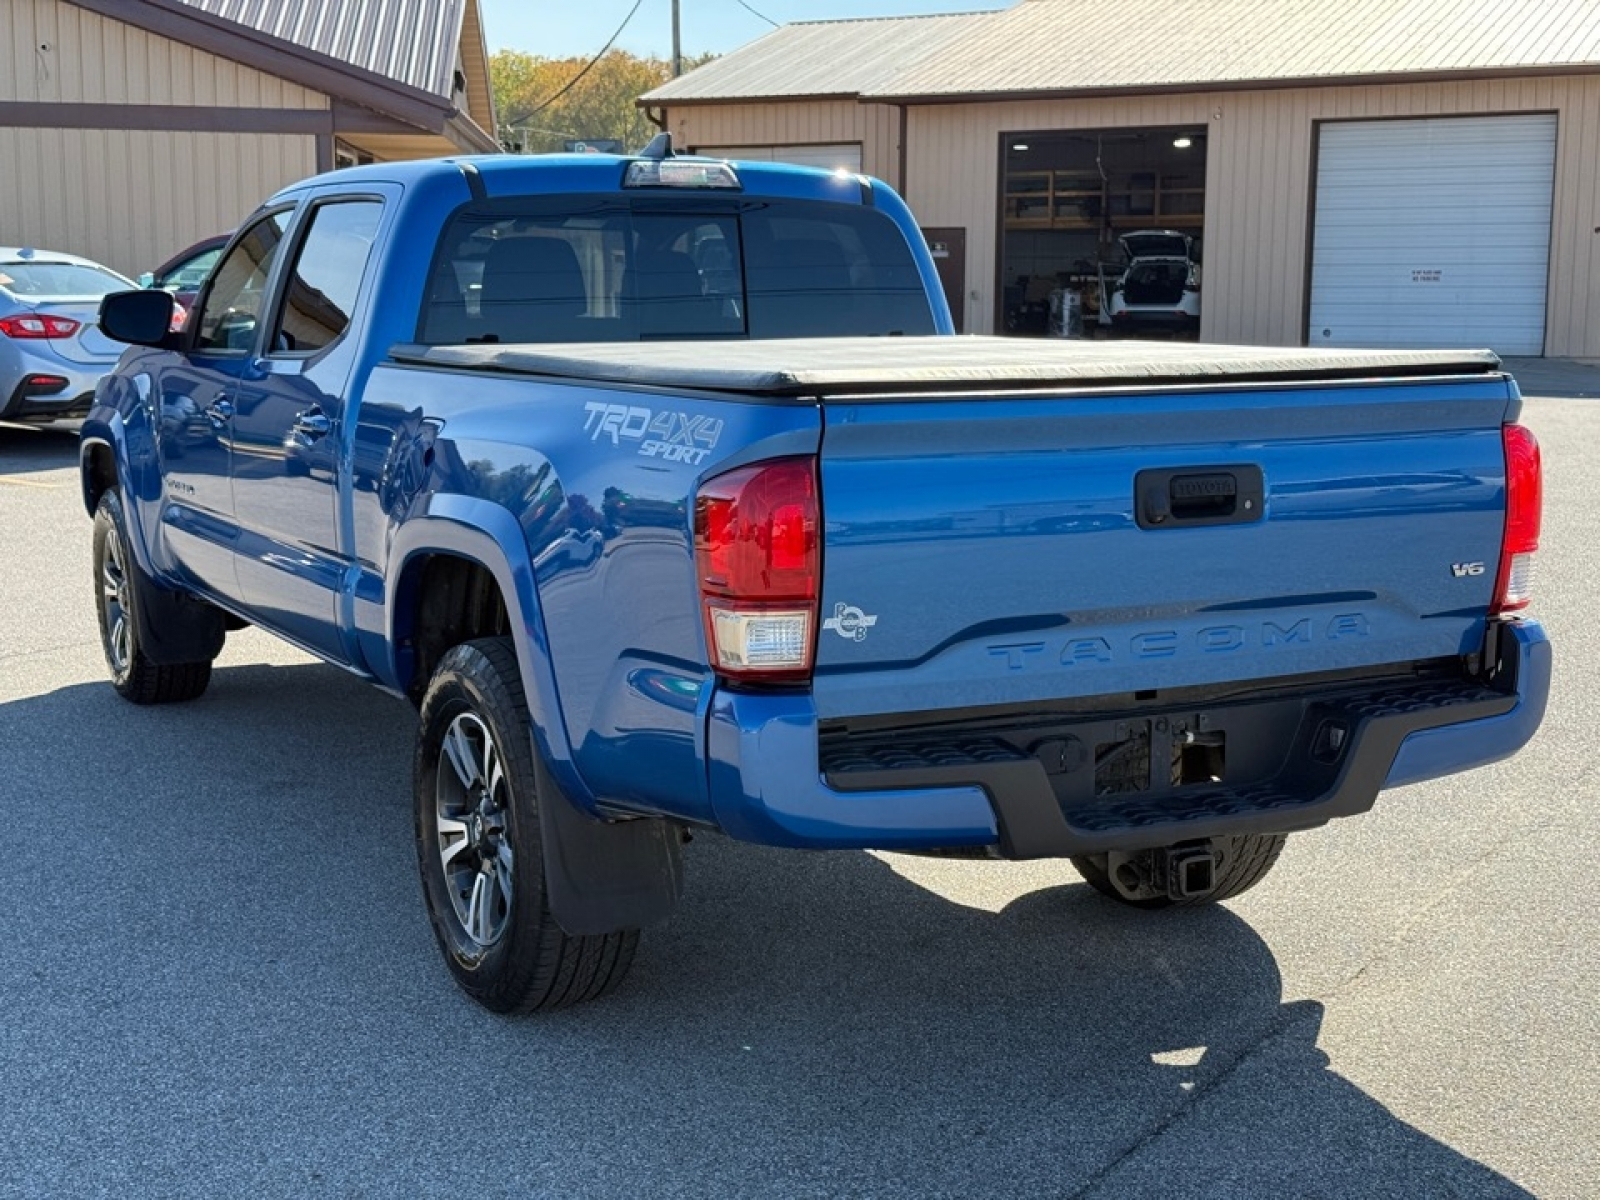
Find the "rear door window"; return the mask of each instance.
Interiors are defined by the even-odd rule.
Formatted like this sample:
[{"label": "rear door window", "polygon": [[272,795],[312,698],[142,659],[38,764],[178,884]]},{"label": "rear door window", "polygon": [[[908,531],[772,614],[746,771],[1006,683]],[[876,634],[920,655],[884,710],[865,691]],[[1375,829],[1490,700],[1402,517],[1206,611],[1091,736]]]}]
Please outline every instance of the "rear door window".
[{"label": "rear door window", "polygon": [[382,210],[381,201],[363,199],[319,204],[309,214],[310,225],[300,244],[269,345],[273,353],[313,353],[333,344],[348,328],[372,248]]}]

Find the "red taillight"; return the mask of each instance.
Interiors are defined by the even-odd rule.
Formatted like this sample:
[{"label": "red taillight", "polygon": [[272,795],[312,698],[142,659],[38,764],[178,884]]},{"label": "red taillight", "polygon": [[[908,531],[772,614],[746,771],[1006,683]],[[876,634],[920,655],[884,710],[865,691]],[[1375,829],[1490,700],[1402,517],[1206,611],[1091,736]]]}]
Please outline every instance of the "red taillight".
[{"label": "red taillight", "polygon": [[750,681],[800,681],[809,677],[813,665],[820,568],[820,515],[814,458],[779,459],[740,468],[707,481],[699,490],[695,511],[695,554],[710,660],[720,675]]},{"label": "red taillight", "polygon": [[67,318],[45,314],[28,314],[0,319],[0,332],[14,339],[53,339],[69,337],[76,333],[80,327],[80,322]]},{"label": "red taillight", "polygon": [[188,310],[180,303],[175,298],[172,302],[172,311],[169,323],[169,333],[182,333],[188,316]]},{"label": "red taillight", "polygon": [[1506,470],[1506,506],[1504,536],[1492,612],[1498,614],[1525,608],[1531,600],[1533,554],[1538,548],[1542,509],[1542,469],[1538,443],[1530,430],[1520,425],[1503,425],[1503,441]]}]

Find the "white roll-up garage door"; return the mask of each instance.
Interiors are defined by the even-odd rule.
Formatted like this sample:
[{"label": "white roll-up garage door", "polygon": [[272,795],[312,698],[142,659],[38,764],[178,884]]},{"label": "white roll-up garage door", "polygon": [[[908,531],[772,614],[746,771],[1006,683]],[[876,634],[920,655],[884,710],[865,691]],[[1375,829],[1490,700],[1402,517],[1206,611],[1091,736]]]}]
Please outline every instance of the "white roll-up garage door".
[{"label": "white roll-up garage door", "polygon": [[1320,129],[1308,338],[1310,346],[1488,347],[1507,355],[1540,355],[1543,350],[1557,117],[1538,115],[1327,123]]},{"label": "white roll-up garage door", "polygon": [[842,169],[858,174],[862,168],[862,149],[859,143],[824,145],[716,147],[696,148],[695,153],[722,158],[770,161],[835,170]]}]

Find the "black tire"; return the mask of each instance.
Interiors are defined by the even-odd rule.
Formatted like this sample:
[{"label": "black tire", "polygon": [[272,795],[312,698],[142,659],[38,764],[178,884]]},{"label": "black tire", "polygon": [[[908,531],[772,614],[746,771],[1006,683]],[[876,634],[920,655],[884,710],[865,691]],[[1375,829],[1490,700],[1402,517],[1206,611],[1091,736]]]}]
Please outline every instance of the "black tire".
[{"label": "black tire", "polygon": [[443,655],[422,704],[414,768],[415,830],[420,873],[430,920],[446,960],[460,987],[485,1007],[496,1012],[548,1011],[604,996],[620,983],[633,961],[639,931],[575,937],[565,933],[550,911],[545,879],[531,722],[511,640],[505,637],[464,642]]},{"label": "black tire", "polygon": [[1085,881],[1098,892],[1128,906],[1149,910],[1196,906],[1225,900],[1243,893],[1261,881],[1275,864],[1286,842],[1286,834],[1262,834],[1212,838],[1212,851],[1217,857],[1214,888],[1203,895],[1178,899],[1166,896],[1132,899],[1124,895],[1108,876],[1106,855],[1076,856],[1069,860]]},{"label": "black tire", "polygon": [[149,660],[141,644],[137,611],[139,586],[145,580],[128,547],[125,517],[118,493],[110,488],[101,497],[94,519],[93,552],[98,618],[102,648],[115,690],[125,699],[140,705],[173,703],[196,699],[207,689],[211,673],[211,660],[173,664],[157,664]]}]

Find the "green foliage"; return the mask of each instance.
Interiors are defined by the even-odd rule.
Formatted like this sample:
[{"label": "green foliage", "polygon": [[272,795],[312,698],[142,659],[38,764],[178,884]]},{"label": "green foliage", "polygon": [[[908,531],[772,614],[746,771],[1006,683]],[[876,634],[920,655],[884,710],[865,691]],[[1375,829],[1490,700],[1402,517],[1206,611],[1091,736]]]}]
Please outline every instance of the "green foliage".
[{"label": "green foliage", "polygon": [[[627,151],[642,148],[657,131],[635,102],[639,96],[671,78],[670,62],[655,58],[641,58],[616,49],[605,54],[574,84],[588,60],[583,58],[551,59],[504,49],[490,57],[490,72],[502,143],[513,143],[529,154],[562,150],[567,141],[617,140]],[[685,71],[710,60],[714,54],[684,60]]]}]

